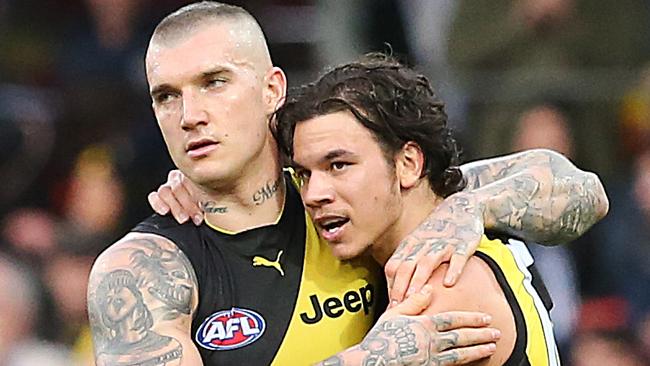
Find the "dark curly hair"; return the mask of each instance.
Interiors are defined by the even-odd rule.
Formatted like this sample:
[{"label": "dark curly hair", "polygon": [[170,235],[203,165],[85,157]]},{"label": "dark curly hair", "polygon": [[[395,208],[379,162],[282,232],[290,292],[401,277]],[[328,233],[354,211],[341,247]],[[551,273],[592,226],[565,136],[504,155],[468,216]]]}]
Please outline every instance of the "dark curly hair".
[{"label": "dark curly hair", "polygon": [[417,143],[424,153],[425,162],[422,176],[426,175],[434,192],[440,196],[445,197],[464,188],[466,183],[458,166],[460,162],[460,149],[449,128],[443,102],[437,97],[426,77],[403,65],[393,58],[383,54],[369,54],[359,61],[340,66],[326,73],[315,82],[291,91],[284,105],[276,111],[275,120],[271,127],[281,151],[289,157],[293,157],[293,135],[297,124],[315,117],[346,110],[351,112],[361,124],[370,130],[380,145],[388,161],[392,162],[396,153],[409,141]]}]

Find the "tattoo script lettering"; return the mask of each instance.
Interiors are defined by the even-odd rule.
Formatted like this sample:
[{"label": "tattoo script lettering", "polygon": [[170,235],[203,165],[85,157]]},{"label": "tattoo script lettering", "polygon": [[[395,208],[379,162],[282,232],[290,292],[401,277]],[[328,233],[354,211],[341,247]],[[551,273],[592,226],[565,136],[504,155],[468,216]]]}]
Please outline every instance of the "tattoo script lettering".
[{"label": "tattoo script lettering", "polygon": [[274,182],[269,180],[266,184],[253,194],[253,200],[256,205],[260,205],[272,197],[276,194],[282,181],[282,178],[280,178]]}]

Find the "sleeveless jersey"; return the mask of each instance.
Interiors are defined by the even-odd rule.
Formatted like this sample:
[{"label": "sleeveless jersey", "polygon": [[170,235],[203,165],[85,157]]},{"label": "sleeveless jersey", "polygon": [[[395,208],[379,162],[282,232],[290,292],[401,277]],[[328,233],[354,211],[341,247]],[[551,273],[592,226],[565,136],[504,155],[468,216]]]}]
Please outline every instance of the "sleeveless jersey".
[{"label": "sleeveless jersey", "polygon": [[484,237],[479,246],[475,255],[487,263],[493,272],[508,301],[514,316],[517,336],[512,354],[504,365],[509,366],[556,366],[560,365],[558,353],[553,333],[553,326],[550,319],[549,312],[552,307],[552,301],[535,268],[533,258],[524,243],[512,238],[496,239],[492,240]]},{"label": "sleeveless jersey", "polygon": [[[170,217],[153,216],[138,225],[133,231],[157,234],[174,242],[190,261],[196,273],[198,281],[199,303],[192,322],[192,338],[206,366],[243,365],[307,365],[323,360],[361,341],[374,322],[375,316],[383,311],[381,302],[386,297],[382,271],[370,258],[348,261],[338,261],[332,254],[325,241],[320,239],[302,204],[299,194],[293,184],[288,183],[284,209],[277,223],[235,234],[204,224],[197,228],[191,223],[179,225]],[[292,178],[287,173],[286,182]]]}]

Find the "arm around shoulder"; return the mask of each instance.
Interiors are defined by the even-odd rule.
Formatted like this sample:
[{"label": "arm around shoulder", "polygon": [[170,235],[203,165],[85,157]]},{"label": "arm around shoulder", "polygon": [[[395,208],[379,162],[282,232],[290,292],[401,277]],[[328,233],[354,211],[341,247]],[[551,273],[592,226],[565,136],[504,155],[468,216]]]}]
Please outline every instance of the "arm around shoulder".
[{"label": "arm around shoulder", "polygon": [[483,203],[485,227],[509,233],[542,244],[551,245],[568,242],[577,238],[607,214],[609,207],[609,202],[602,183],[597,174],[579,169],[565,156],[549,149],[533,149],[496,158],[478,161],[461,166],[468,183],[466,193],[475,196],[478,201]]},{"label": "arm around shoulder", "polygon": [[202,365],[201,358],[191,339],[191,321],[198,302],[198,287],[195,273],[188,259],[171,241],[153,234],[130,233],[99,256],[92,268],[88,290],[88,309],[97,366],[122,365],[165,365],[188,366]]}]

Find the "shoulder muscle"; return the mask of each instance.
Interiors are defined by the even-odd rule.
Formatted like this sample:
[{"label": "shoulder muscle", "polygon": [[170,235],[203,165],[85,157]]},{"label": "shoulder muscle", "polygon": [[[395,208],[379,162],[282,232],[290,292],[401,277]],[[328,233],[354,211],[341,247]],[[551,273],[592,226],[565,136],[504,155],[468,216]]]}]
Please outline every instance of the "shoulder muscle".
[{"label": "shoulder muscle", "polygon": [[480,365],[500,365],[507,360],[513,350],[516,338],[516,329],[514,316],[504,293],[488,265],[479,258],[471,256],[457,284],[452,287],[448,288],[443,285],[443,279],[448,266],[445,264],[436,270],[429,281],[433,288],[433,301],[425,313],[434,314],[445,311],[478,311],[487,313],[492,316],[491,326],[500,330],[502,335],[497,344],[497,351],[490,359],[483,361]]},{"label": "shoulder muscle", "polygon": [[122,364],[126,365],[145,364],[157,365],[162,364],[178,365],[201,364],[197,352],[191,341],[190,330],[192,317],[198,300],[196,275],[187,257],[170,240],[151,234],[131,233],[113,245],[98,257],[91,272],[88,291],[88,307],[97,365]]}]

